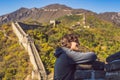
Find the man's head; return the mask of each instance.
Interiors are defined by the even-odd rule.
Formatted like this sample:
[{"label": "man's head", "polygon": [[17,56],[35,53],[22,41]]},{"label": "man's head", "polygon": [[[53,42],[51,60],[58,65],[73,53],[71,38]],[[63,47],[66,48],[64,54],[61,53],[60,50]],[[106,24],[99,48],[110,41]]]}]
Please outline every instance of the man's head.
[{"label": "man's head", "polygon": [[73,50],[77,51],[78,49],[79,41],[78,40],[78,36],[74,34],[68,34],[64,36],[63,36],[61,40],[61,45],[64,47],[71,48],[69,49]]}]

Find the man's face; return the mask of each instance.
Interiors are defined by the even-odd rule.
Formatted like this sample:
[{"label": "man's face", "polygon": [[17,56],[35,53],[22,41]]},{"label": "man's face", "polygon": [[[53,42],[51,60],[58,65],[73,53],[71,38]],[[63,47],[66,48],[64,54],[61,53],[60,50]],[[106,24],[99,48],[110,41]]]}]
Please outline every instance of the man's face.
[{"label": "man's face", "polygon": [[78,51],[79,50],[78,45],[79,47],[79,44],[75,42],[71,42],[71,47],[70,48],[71,50]]}]

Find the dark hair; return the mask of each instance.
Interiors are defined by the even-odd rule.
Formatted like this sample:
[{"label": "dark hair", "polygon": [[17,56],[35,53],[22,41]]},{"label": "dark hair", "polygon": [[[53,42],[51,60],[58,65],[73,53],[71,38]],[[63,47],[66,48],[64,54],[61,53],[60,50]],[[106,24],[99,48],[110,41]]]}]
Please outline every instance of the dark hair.
[{"label": "dark hair", "polygon": [[60,43],[61,41],[61,46],[64,47],[70,48],[71,44],[71,42],[77,42],[79,45],[78,36],[79,35],[73,34],[67,34],[62,37]]}]

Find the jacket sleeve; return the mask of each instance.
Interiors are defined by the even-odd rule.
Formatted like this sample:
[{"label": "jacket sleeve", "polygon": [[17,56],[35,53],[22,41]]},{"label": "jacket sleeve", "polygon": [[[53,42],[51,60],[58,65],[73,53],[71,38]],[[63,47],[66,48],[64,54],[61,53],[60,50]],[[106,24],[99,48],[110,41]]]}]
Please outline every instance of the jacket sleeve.
[{"label": "jacket sleeve", "polygon": [[72,61],[69,62],[72,64],[76,64],[89,62],[94,61],[98,58],[97,57],[95,54],[96,53],[90,52],[85,53],[73,51],[71,50],[69,50],[65,53],[67,54],[69,58],[71,58]]}]

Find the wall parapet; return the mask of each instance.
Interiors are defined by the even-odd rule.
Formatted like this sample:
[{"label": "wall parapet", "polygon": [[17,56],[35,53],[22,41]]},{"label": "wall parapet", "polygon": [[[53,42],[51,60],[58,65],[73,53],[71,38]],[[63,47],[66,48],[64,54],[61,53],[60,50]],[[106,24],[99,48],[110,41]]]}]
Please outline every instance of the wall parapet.
[{"label": "wall parapet", "polygon": [[33,66],[32,77],[32,79],[43,80],[47,80],[47,75],[43,64],[38,52],[35,46],[34,41],[30,38],[31,37],[27,35],[19,24],[18,22],[14,22],[16,23],[12,23],[13,32],[15,33],[19,40],[20,44],[22,44],[22,45],[28,53],[29,55],[30,60]]}]

